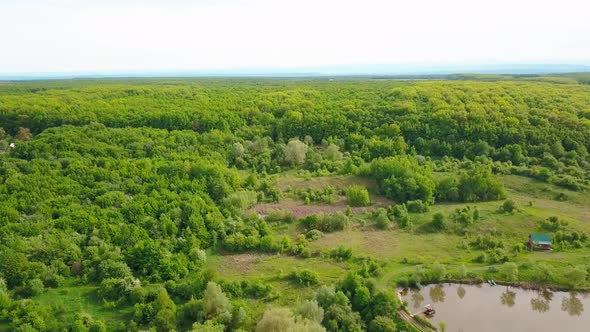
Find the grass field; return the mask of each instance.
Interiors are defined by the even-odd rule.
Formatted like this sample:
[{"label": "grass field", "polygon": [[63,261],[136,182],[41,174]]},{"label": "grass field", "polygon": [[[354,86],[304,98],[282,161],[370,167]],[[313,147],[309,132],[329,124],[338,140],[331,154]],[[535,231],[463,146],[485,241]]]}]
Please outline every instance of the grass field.
[{"label": "grass field", "polygon": [[[516,203],[517,211],[511,214],[498,212],[502,201],[472,203],[434,204],[427,213],[411,215],[413,226],[410,230],[401,230],[394,226],[389,230],[378,230],[371,224],[364,225],[354,224],[344,231],[326,234],[320,239],[311,243],[311,248],[320,251],[332,249],[341,245],[351,248],[355,257],[369,256],[384,264],[384,272],[379,279],[379,284],[386,285],[400,275],[414,270],[417,265],[438,262],[446,265],[450,272],[464,264],[471,271],[487,271],[489,265],[472,262],[482,252],[468,247],[467,240],[478,235],[492,235],[503,240],[507,247],[526,242],[530,233],[544,232],[538,223],[550,216],[558,216],[568,221],[568,229],[590,233],[590,199],[583,193],[571,191],[524,177],[508,175],[502,177],[510,199]],[[221,270],[222,275],[232,278],[244,278],[282,275],[293,268],[309,268],[317,271],[323,281],[336,281],[347,267],[334,263],[332,259],[318,257],[310,259],[276,256],[258,256],[246,265],[232,263],[232,254],[213,258],[212,264]],[[306,178],[290,174],[277,180],[282,190],[293,188],[304,189],[308,188],[319,189],[327,185],[339,188],[344,188],[353,184],[365,185],[374,193],[375,183],[362,178],[346,176]],[[510,259],[519,264],[541,262],[546,262],[559,269],[572,264],[586,264],[590,256],[587,248],[564,251],[540,252],[523,252]],[[429,226],[434,213],[441,212],[448,216],[457,208],[468,206],[477,206],[481,219],[465,229],[463,235],[452,231],[433,232]],[[300,231],[296,225],[275,225],[275,231],[295,238]],[[281,207],[288,209],[296,203],[290,200]],[[555,200],[560,192],[568,199],[564,201]],[[359,219],[367,218],[367,213],[360,212]],[[340,201],[336,205],[344,205]]]}]

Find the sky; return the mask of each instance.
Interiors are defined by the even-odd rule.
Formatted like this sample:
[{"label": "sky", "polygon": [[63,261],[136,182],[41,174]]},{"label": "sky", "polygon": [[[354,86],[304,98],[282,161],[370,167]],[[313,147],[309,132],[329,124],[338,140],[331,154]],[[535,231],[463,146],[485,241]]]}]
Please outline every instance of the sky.
[{"label": "sky", "polygon": [[335,0],[44,0],[0,0],[0,73],[119,72],[132,71],[227,70],[250,68],[267,69],[278,68],[285,69],[370,64],[445,65],[449,64],[526,63],[590,64],[590,1],[586,0],[403,0],[367,0],[357,1]]}]

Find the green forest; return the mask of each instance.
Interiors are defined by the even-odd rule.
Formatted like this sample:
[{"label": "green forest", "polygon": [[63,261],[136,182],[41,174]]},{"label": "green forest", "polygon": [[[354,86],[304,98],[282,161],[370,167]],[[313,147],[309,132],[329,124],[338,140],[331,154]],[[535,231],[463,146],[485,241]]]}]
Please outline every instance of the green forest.
[{"label": "green forest", "polygon": [[[395,290],[445,281],[480,283],[488,279],[510,285],[580,291],[590,291],[590,85],[582,74],[559,77],[460,76],[433,80],[344,79],[91,79],[18,82],[0,82],[0,331],[330,331],[418,331],[433,327],[403,319],[405,307]],[[529,250],[528,234],[550,235],[553,251]]]}]

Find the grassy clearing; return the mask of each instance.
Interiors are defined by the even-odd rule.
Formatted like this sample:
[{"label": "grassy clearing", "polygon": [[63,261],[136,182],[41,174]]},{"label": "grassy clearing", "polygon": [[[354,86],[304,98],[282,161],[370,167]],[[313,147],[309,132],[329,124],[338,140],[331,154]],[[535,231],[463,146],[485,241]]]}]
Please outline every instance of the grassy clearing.
[{"label": "grassy clearing", "polygon": [[97,287],[84,285],[82,286],[78,285],[72,280],[65,285],[57,289],[50,289],[34,298],[35,301],[44,305],[61,308],[63,314],[67,314],[83,312],[89,313],[93,317],[103,320],[106,324],[108,329],[113,329],[112,323],[123,321],[127,321],[131,319],[134,307],[128,306],[117,307],[117,310],[103,307],[102,302],[97,295]]},{"label": "grassy clearing", "polygon": [[[543,219],[555,215],[568,220],[568,229],[590,233],[590,199],[586,195],[518,176],[503,176],[509,199],[515,200],[518,210],[511,214],[498,212],[501,202],[434,204],[427,213],[411,214],[413,225],[410,230],[402,230],[395,227],[386,231],[378,231],[370,223],[364,226],[357,224],[343,231],[329,234],[310,244],[312,249],[322,251],[332,249],[341,245],[351,248],[355,257],[366,256],[376,259],[384,264],[384,272],[377,281],[382,285],[387,285],[398,276],[415,270],[416,265],[438,262],[446,265],[449,271],[457,270],[464,264],[470,271],[486,273],[490,265],[472,262],[483,251],[470,248],[467,241],[479,235],[491,235],[504,241],[507,249],[515,245],[526,243],[529,233],[546,232],[538,225]],[[284,274],[293,269],[309,268],[317,272],[323,282],[335,282],[345,273],[346,267],[322,258],[303,259],[280,256],[262,256],[244,270],[237,264],[231,264],[230,257],[217,258],[217,266],[223,275],[233,278],[275,276]],[[510,258],[518,264],[534,264],[544,262],[554,266],[558,270],[573,264],[586,264],[590,258],[587,248],[558,252],[523,252]],[[457,231],[461,226],[456,225],[444,232],[433,232],[430,223],[434,214],[441,211],[448,219],[456,209],[468,206],[477,206],[480,213],[480,220],[464,229],[464,235]],[[307,180],[291,175],[279,179],[282,188],[292,187],[321,189],[321,185],[330,185],[344,187],[354,184],[369,184],[365,179],[356,177],[320,177]],[[295,224],[274,226],[275,232],[295,238],[299,232]],[[357,219],[367,219],[366,211],[358,211]],[[554,198],[560,193],[566,194],[567,200],[559,201]],[[293,291],[288,286],[282,294],[288,298]]]},{"label": "grassy clearing", "polygon": [[341,175],[326,177],[318,177],[302,176],[291,173],[279,175],[277,184],[282,191],[286,191],[290,189],[321,189],[327,186],[333,187],[337,189],[345,189],[353,185],[357,185],[365,187],[371,191],[376,188],[377,184],[374,180],[366,178],[346,175]]}]

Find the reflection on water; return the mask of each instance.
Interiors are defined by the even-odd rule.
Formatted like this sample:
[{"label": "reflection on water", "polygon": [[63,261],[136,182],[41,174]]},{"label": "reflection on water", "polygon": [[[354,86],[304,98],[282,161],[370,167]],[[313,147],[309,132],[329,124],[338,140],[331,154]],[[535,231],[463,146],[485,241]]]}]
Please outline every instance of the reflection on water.
[{"label": "reflection on water", "polygon": [[561,307],[563,311],[567,312],[570,316],[580,316],[581,314],[584,310],[582,301],[577,297],[575,293],[571,293],[569,297],[567,298],[563,298]]},{"label": "reflection on water", "polygon": [[533,310],[539,313],[543,313],[548,311],[550,308],[549,303],[550,302],[545,299],[541,297],[531,299],[531,306]]},{"label": "reflection on water", "polygon": [[429,294],[432,301],[434,303],[444,302],[446,293],[445,295],[443,284],[439,284],[430,288],[430,290]]},{"label": "reflection on water", "polygon": [[500,299],[502,304],[508,307],[512,307],[515,305],[516,293],[517,292],[511,291],[509,287],[507,287],[505,291],[502,294]]},{"label": "reflection on water", "polygon": [[415,310],[416,309],[420,308],[424,300],[424,298],[419,290],[412,290],[411,293],[412,293],[411,297],[413,302],[413,306]]},{"label": "reflection on water", "polygon": [[460,299],[463,299],[465,296],[466,292],[465,288],[461,285],[457,288],[457,294]]},{"label": "reflection on water", "polygon": [[540,291],[539,292],[541,297],[547,301],[550,302],[553,298],[553,292],[549,290],[545,289]]},{"label": "reflection on water", "polygon": [[414,290],[407,293],[406,298],[415,309],[421,308],[424,304],[431,303],[436,311],[436,315],[431,318],[431,323],[437,327],[441,321],[447,322],[447,332],[472,331],[488,332],[507,331],[515,331],[536,332],[560,330],[565,331],[588,331],[590,324],[590,315],[584,313],[584,305],[590,305],[590,297],[586,294],[581,294],[562,292],[524,290],[517,288],[497,286],[493,287],[486,284],[477,286],[472,285],[445,284],[428,286],[419,291]]}]

